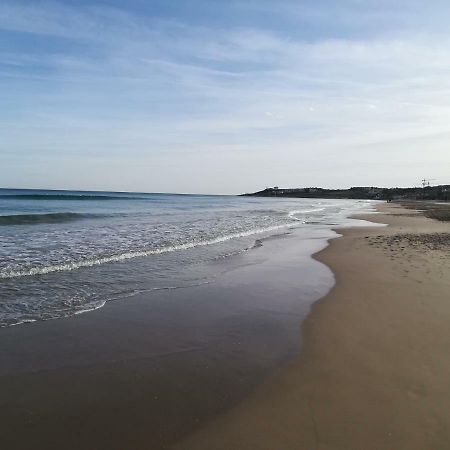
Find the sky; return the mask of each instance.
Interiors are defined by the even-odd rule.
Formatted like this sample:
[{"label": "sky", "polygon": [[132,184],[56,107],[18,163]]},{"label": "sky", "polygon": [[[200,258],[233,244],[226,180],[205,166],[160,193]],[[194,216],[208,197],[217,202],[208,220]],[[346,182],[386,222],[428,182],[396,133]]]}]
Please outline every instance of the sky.
[{"label": "sky", "polygon": [[304,1],[278,0],[214,0],[42,1],[0,0],[0,187],[232,194],[256,191],[272,185],[283,187],[418,186],[422,178],[430,178],[434,184],[450,184],[450,1],[324,0]]}]

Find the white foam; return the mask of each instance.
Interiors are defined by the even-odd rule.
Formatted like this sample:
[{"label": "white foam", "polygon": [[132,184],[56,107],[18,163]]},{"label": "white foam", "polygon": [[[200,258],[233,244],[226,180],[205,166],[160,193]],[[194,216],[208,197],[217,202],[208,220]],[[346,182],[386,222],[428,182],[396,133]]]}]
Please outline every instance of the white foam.
[{"label": "white foam", "polygon": [[294,217],[298,214],[305,214],[319,212],[324,210],[326,208],[318,208],[314,209],[305,209],[295,210],[289,211],[288,216],[289,217],[295,220],[299,221],[303,221],[303,219],[298,219],[300,218]]},{"label": "white foam", "polygon": [[25,270],[11,270],[0,273],[0,279],[6,279],[29,276],[43,275],[55,272],[59,272],[76,270],[82,268],[86,268],[109,263],[119,262],[140,257],[143,257],[190,249],[197,247],[211,245],[225,242],[232,239],[250,236],[256,234],[272,231],[296,225],[296,222],[283,224],[264,228],[260,228],[242,232],[229,234],[224,236],[221,236],[208,240],[192,242],[156,249],[130,252],[92,259],[63,264],[59,264],[42,267],[35,267]]}]

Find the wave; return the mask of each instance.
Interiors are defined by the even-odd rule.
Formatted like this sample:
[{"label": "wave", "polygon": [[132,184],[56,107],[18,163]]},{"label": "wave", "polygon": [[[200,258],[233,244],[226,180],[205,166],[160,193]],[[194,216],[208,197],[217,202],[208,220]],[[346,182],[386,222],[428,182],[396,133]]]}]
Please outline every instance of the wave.
[{"label": "wave", "polygon": [[8,215],[0,216],[0,226],[17,225],[48,224],[46,223],[59,223],[72,221],[88,218],[102,217],[98,214],[86,214],[67,212],[62,213],[54,213],[32,214]]},{"label": "wave", "polygon": [[24,270],[10,270],[0,273],[0,279],[8,279],[29,276],[44,275],[55,272],[60,272],[76,270],[82,268],[87,268],[105,264],[125,261],[131,259],[168,253],[176,251],[186,250],[198,247],[222,243],[233,239],[250,236],[255,234],[273,231],[279,229],[295,226],[296,222],[279,225],[275,225],[270,227],[255,229],[237,233],[232,233],[207,240],[190,242],[182,244],[153,249],[138,251],[127,252],[120,254],[89,259],[68,263],[51,265],[42,267],[34,267]]},{"label": "wave", "polygon": [[76,200],[80,201],[99,200],[140,200],[147,199],[147,197],[131,196],[108,195],[90,194],[83,194],[78,194],[4,194],[0,194],[0,199],[13,199],[36,200]]},{"label": "wave", "polygon": [[66,317],[70,317],[76,315],[78,315],[96,310],[102,308],[106,304],[106,300],[102,300],[91,304],[86,304],[80,309],[72,311],[66,311],[60,310],[56,312],[54,316],[44,317],[38,316],[35,318],[30,318],[18,319],[14,322],[6,320],[7,321],[0,321],[0,328],[5,328],[11,326],[25,325],[39,321],[43,321],[54,320]]},{"label": "wave", "polygon": [[288,216],[290,218],[298,221],[302,221],[304,219],[300,219],[296,217],[296,215],[301,214],[305,214],[319,212],[324,210],[326,208],[316,208],[314,209],[305,209],[295,210],[289,211]]}]

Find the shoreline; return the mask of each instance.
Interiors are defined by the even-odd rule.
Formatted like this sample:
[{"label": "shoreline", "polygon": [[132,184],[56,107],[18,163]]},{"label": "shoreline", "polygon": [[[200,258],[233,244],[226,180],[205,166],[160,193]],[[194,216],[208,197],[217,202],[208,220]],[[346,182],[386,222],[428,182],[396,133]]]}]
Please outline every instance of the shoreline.
[{"label": "shoreline", "polygon": [[58,448],[73,449],[85,448],[106,449],[165,449],[243,400],[266,378],[288,364],[297,355],[300,344],[298,324],[309,314],[310,305],[328,291],[334,282],[330,269],[310,257],[323,247],[331,230],[297,230],[292,233],[265,239],[262,246],[236,256],[214,262],[222,273],[213,283],[181,289],[156,291],[151,295],[141,294],[124,300],[112,301],[96,311],[56,320],[49,320],[0,329],[0,381],[3,393],[0,399],[1,446],[13,450]]},{"label": "shoreline", "polygon": [[449,224],[426,218],[419,213],[392,204],[379,206],[379,213],[357,217],[377,223],[388,223],[384,228],[367,227],[337,230],[343,237],[329,240],[329,246],[315,254],[314,258],[332,269],[336,283],[332,290],[314,304],[301,329],[304,346],[295,361],[265,382],[242,403],[179,443],[173,448],[181,450],[253,450],[366,449],[416,450],[450,448],[450,388],[448,384],[450,365],[448,361],[450,306],[445,301],[450,289]]},{"label": "shoreline", "polygon": [[[403,211],[398,217],[367,213],[354,218],[376,222],[395,221],[389,227],[357,226],[334,230],[344,237],[326,239],[321,231],[305,240],[301,232],[266,240],[263,246],[230,259],[216,262],[225,270],[212,284],[171,291],[160,291],[153,296],[141,295],[122,301],[109,302],[100,310],[67,318],[0,329],[0,379],[4,394],[0,402],[0,419],[4,428],[0,443],[11,450],[58,448],[134,449],[229,450],[393,449],[447,448],[443,447],[403,445],[397,440],[393,445],[370,435],[367,428],[387,429],[394,436],[396,419],[391,417],[391,424],[381,423],[379,417],[363,420],[368,409],[382,416],[387,401],[391,409],[398,409],[384,390],[373,392],[362,406],[358,400],[365,397],[364,380],[373,380],[373,363],[379,380],[392,382],[399,374],[383,374],[377,340],[380,333],[392,333],[392,323],[380,330],[372,328],[383,315],[368,303],[364,307],[371,312],[369,321],[361,315],[356,302],[343,306],[335,298],[338,290],[349,296],[356,288],[369,297],[379,292],[384,279],[390,284],[397,279],[388,272],[391,263],[404,271],[409,264],[416,266],[414,252],[426,258],[431,247],[445,243],[416,241],[413,236],[428,227],[431,233],[448,232],[449,225],[426,219],[416,212],[380,205],[382,209]],[[416,281],[400,285],[399,295],[411,284],[411,296],[419,289],[440,295],[436,289]],[[420,380],[407,391],[408,396],[420,399]],[[401,276],[429,277],[418,266]],[[408,242],[394,240],[397,232],[408,233]],[[442,270],[448,270],[448,255],[437,262]],[[436,274],[435,255],[431,256],[429,273]],[[383,269],[376,279],[366,279],[367,272],[376,275],[379,268]],[[401,247],[407,248],[408,254],[399,254]],[[442,316],[446,314],[445,305],[440,305]],[[397,311],[390,321],[400,320]],[[348,387],[363,389],[355,394]],[[392,363],[401,358],[391,354]],[[370,288],[365,292],[364,279]],[[429,428],[429,420],[421,419]]]}]

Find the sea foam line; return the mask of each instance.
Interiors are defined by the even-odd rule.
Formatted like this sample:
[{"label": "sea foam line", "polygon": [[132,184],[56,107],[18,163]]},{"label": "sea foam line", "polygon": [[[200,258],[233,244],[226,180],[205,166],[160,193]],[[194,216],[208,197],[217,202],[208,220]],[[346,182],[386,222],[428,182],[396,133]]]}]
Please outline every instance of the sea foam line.
[{"label": "sea foam line", "polygon": [[322,211],[326,208],[317,208],[315,209],[298,210],[294,210],[290,211],[289,210],[288,217],[298,221],[302,221],[304,219],[300,219],[296,217],[294,217],[298,214],[304,214]]},{"label": "sea foam line", "polygon": [[162,254],[177,251],[191,249],[197,247],[211,245],[225,242],[232,239],[249,236],[260,233],[266,232],[297,225],[299,223],[294,222],[278,225],[265,228],[261,228],[227,235],[204,241],[191,242],[157,249],[130,252],[93,259],[63,264],[59,264],[42,267],[34,267],[27,270],[17,271],[11,270],[0,273],[0,279],[6,279],[29,276],[43,275],[55,272],[59,272],[76,270],[82,268],[86,268],[104,264],[123,261],[136,258]]}]

